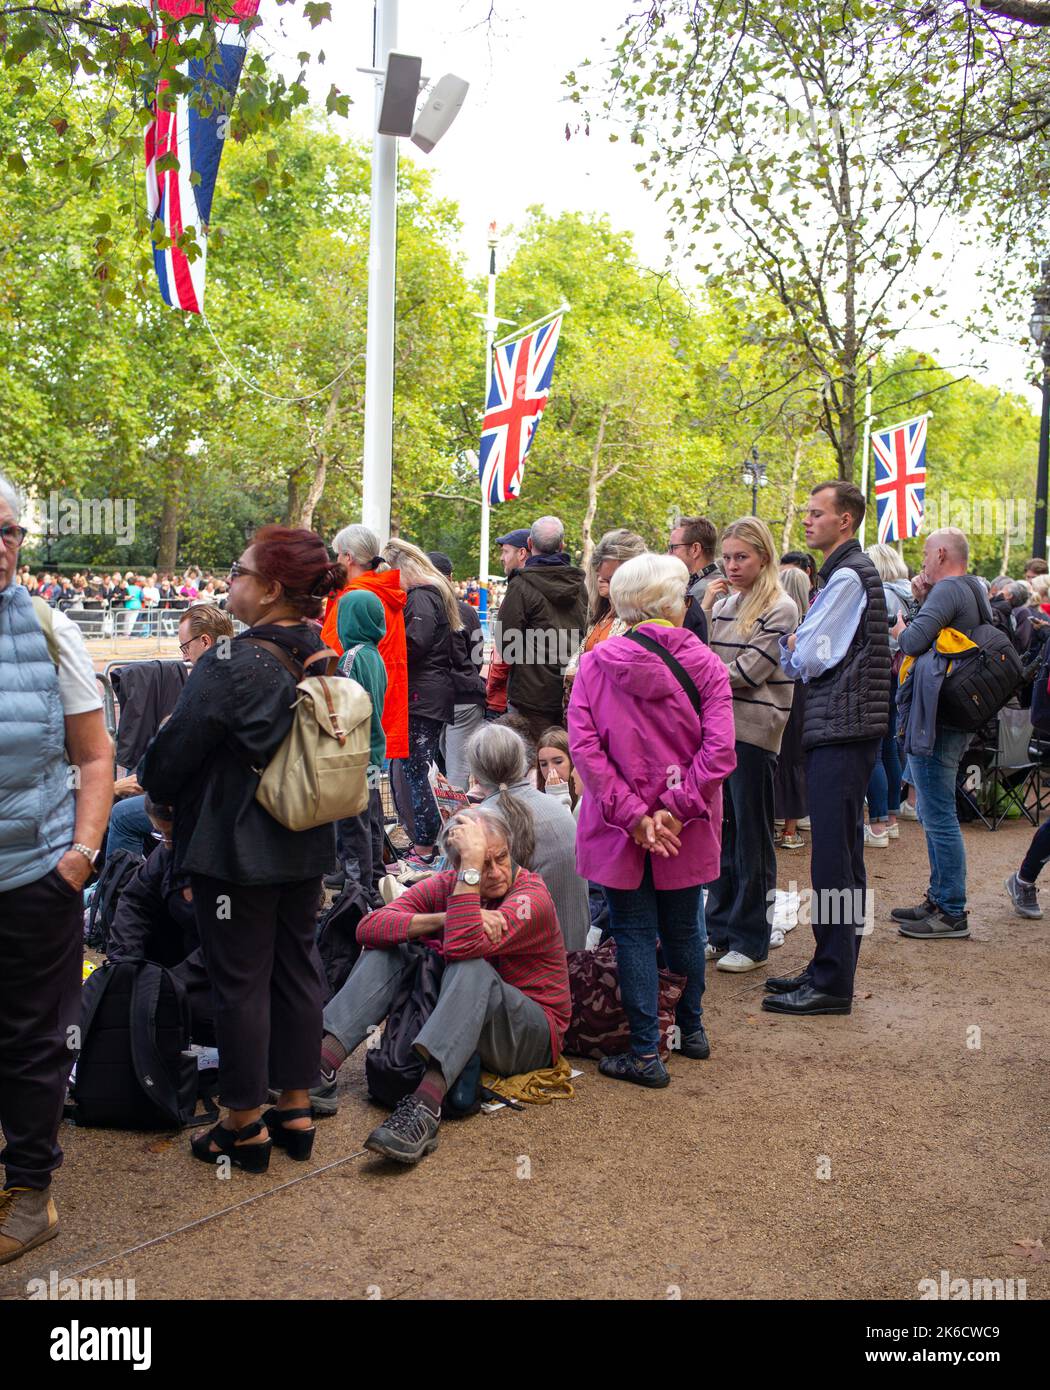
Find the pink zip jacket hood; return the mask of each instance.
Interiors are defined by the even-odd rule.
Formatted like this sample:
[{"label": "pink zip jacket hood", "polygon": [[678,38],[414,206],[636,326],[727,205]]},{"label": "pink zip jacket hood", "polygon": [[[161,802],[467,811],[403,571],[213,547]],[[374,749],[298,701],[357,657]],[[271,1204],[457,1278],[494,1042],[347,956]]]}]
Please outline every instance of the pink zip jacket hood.
[{"label": "pink zip jacket hood", "polygon": [[582,656],[567,713],[571,756],[585,789],[579,813],[576,848],[578,874],[594,882],[612,888],[633,889],[641,884],[647,851],[633,842],[630,831],[640,818],[664,807],[684,824],[678,856],[651,856],[655,888],[672,889],[712,882],[719,875],[722,813],[722,782],[736,767],[733,703],[726,666],[689,630],[645,624],[642,631],[666,649],[692,677],[701,698],[701,718],[669,668],[658,656],[626,637],[613,637]]}]

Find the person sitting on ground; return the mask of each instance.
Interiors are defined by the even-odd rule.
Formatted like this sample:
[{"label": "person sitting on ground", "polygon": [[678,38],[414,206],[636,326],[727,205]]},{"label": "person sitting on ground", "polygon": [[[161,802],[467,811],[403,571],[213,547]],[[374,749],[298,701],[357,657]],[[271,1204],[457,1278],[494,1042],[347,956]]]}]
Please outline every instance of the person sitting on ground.
[{"label": "person sitting on ground", "polygon": [[554,725],[541,735],[533,766],[534,777],[537,789],[562,801],[576,817],[582,793],[582,784],[573,764],[566,729]]},{"label": "person sitting on ground", "polygon": [[359,815],[339,821],[336,826],[337,854],[340,870],[338,874],[325,879],[325,886],[341,889],[347,878],[359,883],[372,906],[379,906],[378,882],[384,875],[383,852],[384,831],[381,789],[381,774],[386,755],[386,739],[382,722],[387,685],[387,671],[378,647],[386,633],[384,606],[377,594],[366,589],[348,589],[340,599],[338,605],[338,633],[343,652],[338,669],[339,674],[356,681],[368,694],[372,703],[368,780],[369,804]]},{"label": "person sitting on ground", "polygon": [[575,865],[576,824],[569,809],[538,790],[528,779],[529,763],[523,741],[511,730],[496,723],[487,724],[473,736],[466,750],[470,779],[486,794],[479,806],[497,811],[511,827],[514,860],[541,876],[553,898],[567,951],[584,949],[590,920],[586,882],[577,875]]},{"label": "person sitting on ground", "polygon": [[157,804],[145,797],[146,812],[158,838],[158,843],[122,890],[116,904],[107,949],[109,961],[148,960],[169,968],[186,989],[191,1015],[191,1037],[196,1044],[215,1045],[214,1010],[210,982],[198,933],[189,875],[174,870],[172,848],[174,813],[172,807]]},{"label": "person sitting on ground", "polygon": [[468,807],[443,828],[439,845],[453,867],[416,884],[390,904],[363,918],[356,935],[365,948],[345,984],[325,1008],[320,1092],[330,1109],[339,1066],[389,1014],[406,971],[414,966],[406,942],[421,941],[440,951],[446,961],[438,1001],[413,1044],[428,1065],[422,1082],[365,1141],[366,1149],[402,1163],[416,1163],[436,1147],[443,1099],[476,1051],[485,1069],[504,1076],[548,1067],[557,1062],[570,1018],[570,995],[564,946],[551,896],[540,876],[513,863],[508,825],[491,810]]}]

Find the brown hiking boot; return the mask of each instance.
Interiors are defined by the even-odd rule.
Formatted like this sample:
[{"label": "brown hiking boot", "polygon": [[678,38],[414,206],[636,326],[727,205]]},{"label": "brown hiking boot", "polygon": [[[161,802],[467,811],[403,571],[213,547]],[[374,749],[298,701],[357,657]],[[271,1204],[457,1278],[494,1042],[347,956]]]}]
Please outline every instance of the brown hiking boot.
[{"label": "brown hiking boot", "polygon": [[0,1190],[0,1265],[11,1261],[58,1234],[59,1227],[57,1211],[49,1189],[37,1190],[17,1187]]}]

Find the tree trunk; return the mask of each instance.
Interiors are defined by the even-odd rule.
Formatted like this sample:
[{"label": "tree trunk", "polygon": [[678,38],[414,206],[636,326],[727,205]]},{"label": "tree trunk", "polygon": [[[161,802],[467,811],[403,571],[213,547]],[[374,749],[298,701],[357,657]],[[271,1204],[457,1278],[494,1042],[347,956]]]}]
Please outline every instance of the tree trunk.
[{"label": "tree trunk", "polygon": [[803,451],[803,442],[802,437],[796,439],[787,499],[786,499],[784,523],[781,540],[781,552],[787,552],[791,547],[791,534],[797,512],[796,499],[796,491],[798,482]]},{"label": "tree trunk", "polygon": [[599,487],[598,469],[600,456],[610,410],[609,405],[603,405],[590,461],[588,476],[588,499],[581,532],[582,554],[582,567],[586,570],[593,549],[592,528],[596,512]]},{"label": "tree trunk", "polygon": [[313,515],[323,493],[326,479],[328,459],[327,453],[322,449],[316,452],[313,476],[301,498],[298,515],[293,524],[304,529],[313,529]]},{"label": "tree trunk", "polygon": [[171,461],[164,493],[158,541],[157,568],[159,572],[174,572],[177,566],[179,513],[180,509],[180,492],[182,477],[182,461]]},{"label": "tree trunk", "polygon": [[1004,543],[1003,556],[999,573],[1002,577],[1008,574],[1011,543],[1010,527],[1006,526],[1004,529]]}]

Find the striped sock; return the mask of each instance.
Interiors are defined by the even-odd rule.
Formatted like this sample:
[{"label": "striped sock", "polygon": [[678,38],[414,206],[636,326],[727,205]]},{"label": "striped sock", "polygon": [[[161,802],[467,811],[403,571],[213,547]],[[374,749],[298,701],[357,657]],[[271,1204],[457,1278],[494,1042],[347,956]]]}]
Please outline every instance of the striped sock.
[{"label": "striped sock", "polygon": [[428,1109],[430,1113],[440,1118],[442,1104],[448,1088],[440,1067],[432,1061],[428,1065],[424,1078],[414,1093],[415,1098]]},{"label": "striped sock", "polygon": [[323,1073],[334,1077],[335,1073],[346,1059],[348,1055],[347,1049],[332,1035],[326,1034],[322,1041],[321,1052],[321,1069]]}]

